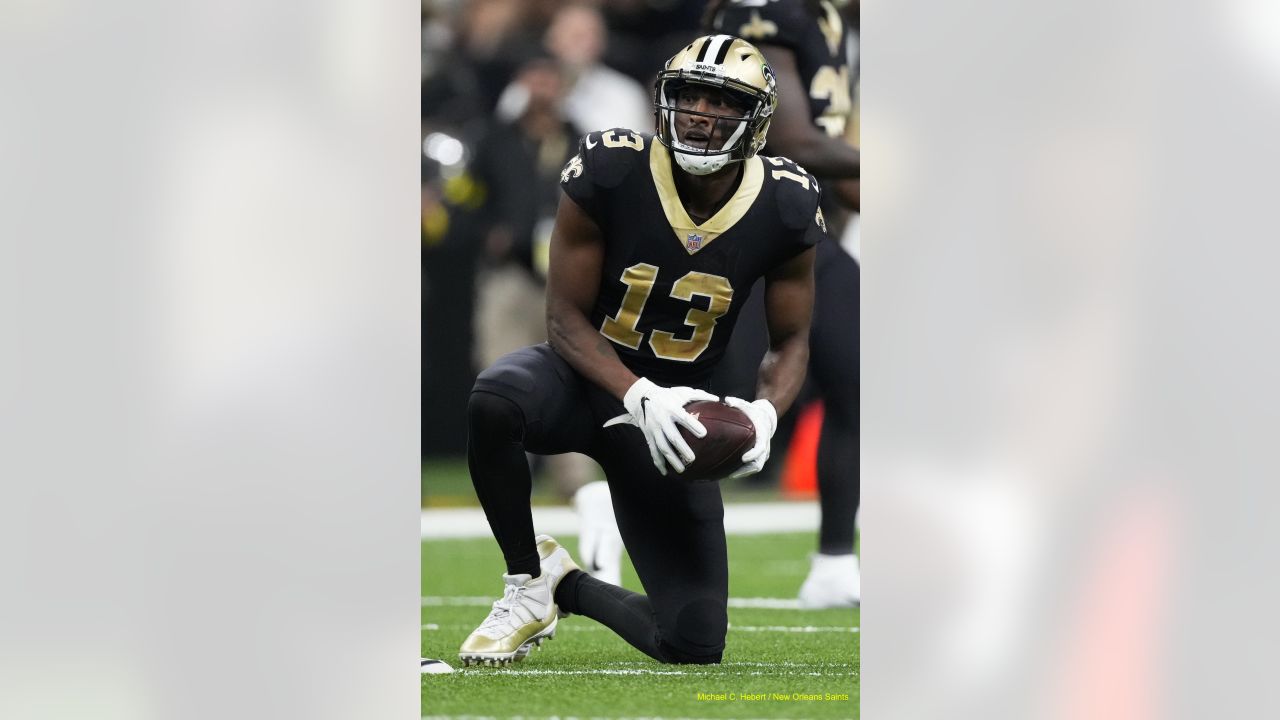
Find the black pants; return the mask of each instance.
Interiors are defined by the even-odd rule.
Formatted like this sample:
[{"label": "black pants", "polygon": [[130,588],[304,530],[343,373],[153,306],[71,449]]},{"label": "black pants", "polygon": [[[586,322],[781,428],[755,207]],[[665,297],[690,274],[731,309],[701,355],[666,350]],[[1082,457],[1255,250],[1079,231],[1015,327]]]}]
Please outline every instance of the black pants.
[{"label": "black pants", "polygon": [[579,572],[570,573],[557,588],[556,601],[564,610],[600,621],[644,653],[662,662],[717,663],[722,657],[727,626],[728,567],[721,498],[718,483],[689,484],[675,476],[663,477],[655,468],[640,430],[630,425],[602,428],[603,422],[626,411],[619,401],[582,377],[546,344],[524,348],[503,357],[478,377],[468,407],[469,438],[468,457],[473,483],[511,574],[539,572],[530,507],[531,480],[524,453],[553,454],[578,451],[595,459],[605,470],[621,535],[647,596],[612,586]]}]

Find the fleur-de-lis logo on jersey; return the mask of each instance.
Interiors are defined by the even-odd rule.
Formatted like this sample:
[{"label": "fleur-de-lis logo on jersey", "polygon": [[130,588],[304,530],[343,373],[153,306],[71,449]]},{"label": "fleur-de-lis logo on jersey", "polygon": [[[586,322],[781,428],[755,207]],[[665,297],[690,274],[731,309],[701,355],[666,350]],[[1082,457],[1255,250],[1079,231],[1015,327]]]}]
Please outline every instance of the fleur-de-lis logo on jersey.
[{"label": "fleur-de-lis logo on jersey", "polygon": [[839,55],[840,46],[843,35],[843,23],[838,11],[829,3],[823,1],[822,6],[826,14],[826,18],[819,18],[817,22],[818,27],[826,42],[831,55],[835,56]]},{"label": "fleur-de-lis logo on jersey", "polygon": [[693,252],[701,248],[704,237],[692,232],[687,237],[686,242],[688,250]]},{"label": "fleur-de-lis logo on jersey", "polygon": [[815,217],[815,221],[816,223],[824,233],[828,232],[824,216],[821,208],[818,208]]},{"label": "fleur-de-lis logo on jersey", "polygon": [[572,178],[581,176],[583,172],[583,162],[580,155],[575,155],[566,165],[561,174],[561,182],[566,183]]},{"label": "fleur-de-lis logo on jersey", "polygon": [[763,19],[758,11],[753,10],[751,14],[749,23],[742,25],[739,29],[739,34],[742,38],[750,40],[760,40],[772,37],[778,33],[778,26],[774,22]]}]

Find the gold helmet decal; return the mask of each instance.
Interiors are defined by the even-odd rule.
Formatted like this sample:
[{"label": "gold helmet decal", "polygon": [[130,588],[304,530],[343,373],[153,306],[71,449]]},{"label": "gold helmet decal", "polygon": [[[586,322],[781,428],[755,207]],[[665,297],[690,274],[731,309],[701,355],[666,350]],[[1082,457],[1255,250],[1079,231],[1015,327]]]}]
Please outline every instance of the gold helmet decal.
[{"label": "gold helmet decal", "polygon": [[[773,73],[762,53],[750,42],[728,35],[708,35],[696,39],[669,60],[656,79],[654,102],[659,140],[669,148],[682,168],[694,174],[704,174],[718,170],[730,162],[752,157],[764,146],[769,125],[777,104],[776,84]],[[741,115],[734,116],[695,112],[677,107],[678,93],[691,84],[713,87],[725,92],[744,108]],[[723,132],[725,138],[720,148],[698,147],[682,142],[676,133],[675,118],[678,113],[711,116]]]}]

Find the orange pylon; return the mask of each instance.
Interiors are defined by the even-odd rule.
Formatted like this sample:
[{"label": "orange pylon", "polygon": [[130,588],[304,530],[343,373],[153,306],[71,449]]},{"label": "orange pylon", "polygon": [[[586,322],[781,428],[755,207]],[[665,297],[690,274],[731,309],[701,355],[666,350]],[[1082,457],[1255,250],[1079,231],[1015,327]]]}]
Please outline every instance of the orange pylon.
[{"label": "orange pylon", "polygon": [[817,453],[823,418],[824,409],[821,401],[816,401],[803,408],[800,412],[788,451],[782,474],[782,492],[785,497],[810,499],[817,496]]}]

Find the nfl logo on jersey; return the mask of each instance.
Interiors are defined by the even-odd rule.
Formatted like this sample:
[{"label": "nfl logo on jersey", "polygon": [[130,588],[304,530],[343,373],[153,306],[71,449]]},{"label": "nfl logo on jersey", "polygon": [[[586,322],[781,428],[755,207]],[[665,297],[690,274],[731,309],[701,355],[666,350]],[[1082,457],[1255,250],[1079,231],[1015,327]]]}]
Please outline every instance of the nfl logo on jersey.
[{"label": "nfl logo on jersey", "polygon": [[703,237],[694,233],[690,233],[687,237],[687,247],[689,251],[695,251],[700,249],[703,239]]}]

